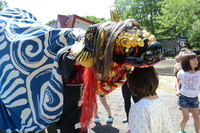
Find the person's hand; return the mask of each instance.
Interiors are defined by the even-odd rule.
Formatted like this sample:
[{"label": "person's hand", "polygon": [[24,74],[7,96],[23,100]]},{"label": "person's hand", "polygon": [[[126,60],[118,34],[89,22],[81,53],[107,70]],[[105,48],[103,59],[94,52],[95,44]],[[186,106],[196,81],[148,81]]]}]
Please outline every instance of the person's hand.
[{"label": "person's hand", "polygon": [[180,90],[177,89],[176,93],[177,94],[175,95],[179,97],[181,95]]},{"label": "person's hand", "polygon": [[77,61],[76,60],[75,65],[81,65],[79,61]]},{"label": "person's hand", "polygon": [[175,68],[177,72],[178,71],[181,69],[177,66],[174,66],[174,70]]}]

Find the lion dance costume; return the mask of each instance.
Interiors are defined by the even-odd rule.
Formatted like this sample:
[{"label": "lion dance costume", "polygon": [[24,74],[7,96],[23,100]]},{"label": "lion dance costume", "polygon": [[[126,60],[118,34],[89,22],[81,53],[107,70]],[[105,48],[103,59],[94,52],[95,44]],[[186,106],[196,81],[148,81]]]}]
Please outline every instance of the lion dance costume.
[{"label": "lion dance costume", "polygon": [[[50,28],[38,22],[34,16],[26,11],[15,8],[16,9],[6,9],[0,13],[0,87],[0,120],[3,121],[0,125],[0,130],[10,133],[17,132],[37,132],[49,126],[53,123],[62,119],[63,112],[67,112],[70,108],[74,108],[74,106],[67,103],[72,103],[76,105],[74,110],[77,111],[77,121],[73,122],[80,122],[77,128],[81,128],[81,131],[85,131],[91,122],[93,111],[97,109],[96,94],[106,95],[116,88],[123,85],[126,80],[126,74],[131,72],[135,67],[146,67],[151,66],[160,61],[162,49],[161,43],[157,42],[155,37],[142,28],[137,22],[132,19],[123,20],[119,17],[116,9],[111,10],[111,21],[100,24],[92,25],[85,31],[79,28],[59,29]],[[75,91],[78,85],[78,96],[74,96]],[[69,101],[76,97],[75,103]],[[79,84],[73,84],[74,80]],[[83,80],[78,78],[83,76]],[[70,92],[67,88],[71,88]],[[66,123],[66,126],[71,125]],[[79,63],[79,65],[74,64]]]}]

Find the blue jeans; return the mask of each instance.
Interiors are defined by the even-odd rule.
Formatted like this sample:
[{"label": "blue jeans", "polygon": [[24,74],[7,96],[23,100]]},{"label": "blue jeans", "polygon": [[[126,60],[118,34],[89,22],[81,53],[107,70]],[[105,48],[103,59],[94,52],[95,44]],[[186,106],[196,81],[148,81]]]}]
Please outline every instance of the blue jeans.
[{"label": "blue jeans", "polygon": [[199,108],[199,104],[198,97],[193,98],[187,97],[183,95],[182,94],[179,98],[178,96],[178,102],[180,106],[180,107],[185,108]]}]

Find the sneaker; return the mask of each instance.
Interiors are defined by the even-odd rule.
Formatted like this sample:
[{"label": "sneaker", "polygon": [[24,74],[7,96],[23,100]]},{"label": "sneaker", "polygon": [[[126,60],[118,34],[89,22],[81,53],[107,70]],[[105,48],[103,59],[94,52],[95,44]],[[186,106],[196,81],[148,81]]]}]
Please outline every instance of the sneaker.
[{"label": "sneaker", "polygon": [[128,121],[129,120],[125,119],[121,122],[123,123],[127,123]]},{"label": "sneaker", "polygon": [[100,121],[99,117],[95,117],[93,121],[96,123],[100,122]]},{"label": "sneaker", "polygon": [[184,131],[179,131],[179,133],[187,133]]},{"label": "sneaker", "polygon": [[106,121],[106,123],[112,123],[114,119],[113,117],[109,116]]}]

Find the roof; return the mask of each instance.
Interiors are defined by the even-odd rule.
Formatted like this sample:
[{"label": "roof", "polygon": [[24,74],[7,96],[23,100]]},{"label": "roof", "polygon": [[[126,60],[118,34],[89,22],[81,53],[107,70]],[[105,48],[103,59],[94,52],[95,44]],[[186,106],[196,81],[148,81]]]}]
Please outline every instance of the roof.
[{"label": "roof", "polygon": [[80,23],[84,23],[88,25],[91,25],[96,24],[95,22],[88,20],[77,15],[74,14],[68,17],[65,15],[58,15],[57,17],[57,21],[49,25],[50,26],[54,28],[75,28],[76,26],[75,24],[78,19]]},{"label": "roof", "polygon": [[57,22],[58,21],[55,22],[48,25],[49,26],[55,28],[56,28]]}]

